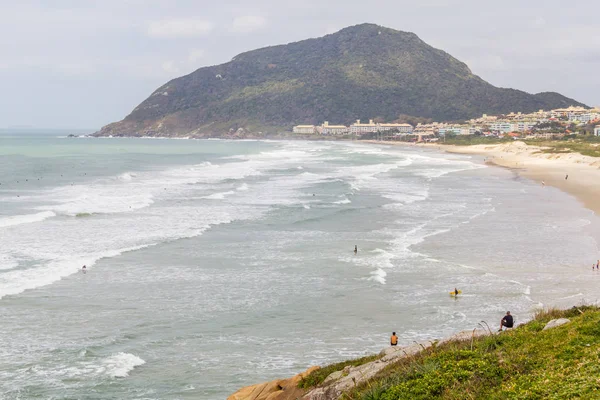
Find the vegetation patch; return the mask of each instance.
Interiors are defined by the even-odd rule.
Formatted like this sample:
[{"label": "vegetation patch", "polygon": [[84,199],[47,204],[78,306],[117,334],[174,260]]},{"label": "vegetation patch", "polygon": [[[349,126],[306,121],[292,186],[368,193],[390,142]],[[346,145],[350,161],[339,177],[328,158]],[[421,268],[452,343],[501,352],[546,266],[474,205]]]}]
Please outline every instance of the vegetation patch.
[{"label": "vegetation patch", "polygon": [[[585,399],[600,398],[600,308],[592,306],[582,306],[564,310],[551,309],[538,312],[532,321],[513,330],[492,336],[477,338],[473,341],[453,342],[430,348],[414,356],[402,359],[390,365],[371,380],[344,394],[343,399],[350,400],[450,399]],[[310,375],[304,384],[305,388],[319,384],[332,372],[354,364],[347,362],[322,369],[322,380]],[[559,318],[570,318],[570,323],[544,331],[547,321]],[[356,361],[358,365],[368,361],[368,357]]]},{"label": "vegetation patch", "polygon": [[540,152],[548,154],[578,153],[584,155],[594,157],[600,157],[600,137],[590,136],[579,136],[575,137],[571,136],[572,137],[567,137],[563,140],[546,141],[542,140],[530,140],[525,142],[528,144],[543,147]]}]

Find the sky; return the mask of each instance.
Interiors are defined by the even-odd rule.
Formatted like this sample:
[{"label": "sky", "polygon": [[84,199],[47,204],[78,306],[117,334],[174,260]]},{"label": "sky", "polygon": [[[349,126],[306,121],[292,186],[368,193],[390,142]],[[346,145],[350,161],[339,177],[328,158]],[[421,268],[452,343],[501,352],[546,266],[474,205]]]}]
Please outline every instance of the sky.
[{"label": "sky", "polygon": [[474,73],[496,86],[516,88],[530,92],[555,91],[590,105],[600,105],[600,1],[582,0],[570,3],[556,0],[510,0],[491,2],[468,0],[368,0],[297,0],[290,2],[279,0],[18,0],[0,0],[0,84],[3,94],[0,98],[0,127],[73,128],[96,129],[123,118],[157,88],[169,80],[189,73],[201,67],[229,62],[238,53],[271,45],[282,44],[332,33],[347,26],[368,22],[399,30],[413,32],[430,45],[445,51],[467,64]]}]

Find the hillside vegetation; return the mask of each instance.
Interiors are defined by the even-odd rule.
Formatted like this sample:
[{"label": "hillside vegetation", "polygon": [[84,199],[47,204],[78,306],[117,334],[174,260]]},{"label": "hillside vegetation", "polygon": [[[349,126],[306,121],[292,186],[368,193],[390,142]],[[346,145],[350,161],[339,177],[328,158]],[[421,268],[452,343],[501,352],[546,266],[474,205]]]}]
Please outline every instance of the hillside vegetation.
[{"label": "hillside vegetation", "polygon": [[[451,399],[455,400],[476,399],[600,399],[600,308],[585,306],[566,310],[553,310],[540,313],[530,322],[515,329],[497,335],[487,336],[461,342],[452,342],[439,346],[433,346],[412,357],[403,358],[389,366],[368,382],[360,385],[343,394],[342,398],[348,400]],[[299,383],[303,387],[310,387],[320,384],[330,372],[343,369],[345,365],[355,365],[372,360],[372,357],[334,365],[314,372]],[[547,322],[557,318],[569,318],[571,323],[547,330],[542,330]]]},{"label": "hillside vegetation", "polygon": [[122,121],[105,126],[97,135],[167,136],[184,135],[199,136],[233,134],[243,127],[244,131],[269,133],[278,132],[300,123],[319,124],[326,120],[335,123],[349,124],[358,119],[378,118],[385,121],[404,119],[408,116],[439,120],[457,120],[479,116],[483,113],[499,114],[514,111],[526,112],[582,104],[557,93],[529,94],[518,90],[497,88],[472,73],[467,65],[444,52],[428,45],[416,35],[371,24],[362,24],[319,38],[246,52],[221,65],[201,68],[190,74],[173,80],[160,87],[136,108]]}]

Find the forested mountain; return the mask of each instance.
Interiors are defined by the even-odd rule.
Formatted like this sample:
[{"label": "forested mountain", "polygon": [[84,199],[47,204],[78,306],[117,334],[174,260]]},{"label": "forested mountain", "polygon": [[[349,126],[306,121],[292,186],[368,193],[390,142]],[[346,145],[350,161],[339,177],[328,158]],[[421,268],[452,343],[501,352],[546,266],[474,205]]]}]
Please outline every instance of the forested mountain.
[{"label": "forested mountain", "polygon": [[483,113],[494,114],[516,111],[526,112],[582,104],[557,93],[546,92],[534,95],[522,91],[495,87],[472,73],[466,65],[443,51],[433,48],[413,34],[370,24],[362,24],[319,38],[242,53],[225,64],[201,68],[190,74],[173,80],[160,87],[121,121],[105,126],[97,135],[133,136],[154,135],[164,136],[217,135],[241,128],[251,131],[273,132],[303,123],[318,124],[324,121],[348,124],[358,119],[380,118],[386,121],[394,121],[401,115],[430,118],[438,121],[463,119],[479,116]]}]

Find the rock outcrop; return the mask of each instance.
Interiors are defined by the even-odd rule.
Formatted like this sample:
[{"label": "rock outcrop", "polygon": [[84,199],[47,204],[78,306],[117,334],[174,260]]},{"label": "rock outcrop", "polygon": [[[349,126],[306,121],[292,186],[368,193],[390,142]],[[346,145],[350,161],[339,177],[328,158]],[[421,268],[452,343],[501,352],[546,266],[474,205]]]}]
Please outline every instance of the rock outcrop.
[{"label": "rock outcrop", "polygon": [[543,329],[544,330],[546,330],[560,326],[571,322],[569,319],[565,318],[561,318],[557,319],[554,319],[548,322]]},{"label": "rock outcrop", "polygon": [[306,393],[306,390],[298,387],[299,382],[305,377],[309,375],[314,371],[319,369],[321,367],[314,366],[299,374],[289,379],[280,379],[264,383],[246,387],[239,390],[227,398],[227,400],[296,400]]},{"label": "rock outcrop", "polygon": [[298,384],[302,378],[320,367],[313,367],[291,379],[277,380],[244,388],[230,396],[227,400],[329,400],[338,399],[345,392],[370,380],[385,368],[403,358],[411,357],[433,346],[455,341],[466,341],[478,337],[495,334],[488,330],[476,329],[467,331],[462,331],[440,341],[426,341],[406,346],[391,346],[381,351],[379,359],[357,366],[347,366],[342,370],[331,373],[320,386],[309,391],[298,388]]}]

